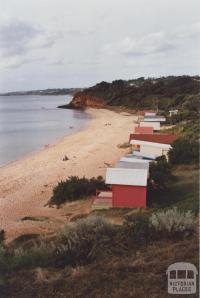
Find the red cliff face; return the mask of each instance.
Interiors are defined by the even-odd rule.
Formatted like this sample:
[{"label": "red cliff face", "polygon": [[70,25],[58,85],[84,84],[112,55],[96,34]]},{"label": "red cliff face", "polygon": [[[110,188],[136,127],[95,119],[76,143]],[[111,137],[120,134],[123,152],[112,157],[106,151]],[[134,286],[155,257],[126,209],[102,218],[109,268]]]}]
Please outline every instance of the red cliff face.
[{"label": "red cliff face", "polygon": [[103,99],[100,98],[95,96],[84,94],[76,94],[73,99],[71,103],[72,104],[74,108],[78,108],[82,109],[88,107],[97,108],[101,108],[105,105]]}]

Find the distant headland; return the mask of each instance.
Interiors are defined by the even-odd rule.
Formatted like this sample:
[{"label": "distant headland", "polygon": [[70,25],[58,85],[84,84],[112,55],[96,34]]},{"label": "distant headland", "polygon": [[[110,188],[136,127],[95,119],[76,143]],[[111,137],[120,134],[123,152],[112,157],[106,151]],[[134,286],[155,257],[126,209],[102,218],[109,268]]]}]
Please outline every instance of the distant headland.
[{"label": "distant headland", "polygon": [[70,95],[74,95],[75,93],[83,91],[83,88],[56,88],[52,89],[37,90],[23,91],[16,91],[12,92],[0,93],[0,96],[11,96],[34,95]]}]

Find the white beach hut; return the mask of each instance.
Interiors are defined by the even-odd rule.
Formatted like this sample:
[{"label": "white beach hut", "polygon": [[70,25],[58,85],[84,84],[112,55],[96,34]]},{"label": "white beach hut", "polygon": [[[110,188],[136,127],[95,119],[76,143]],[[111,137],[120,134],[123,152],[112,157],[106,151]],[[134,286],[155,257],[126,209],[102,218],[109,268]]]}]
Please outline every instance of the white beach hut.
[{"label": "white beach hut", "polygon": [[136,149],[138,150],[133,152],[138,152],[145,157],[145,156],[149,155],[155,158],[159,156],[164,155],[167,157],[168,150],[172,148],[171,145],[167,144],[166,144],[151,142],[137,140],[133,140],[130,142],[133,146],[134,145],[138,148]]}]

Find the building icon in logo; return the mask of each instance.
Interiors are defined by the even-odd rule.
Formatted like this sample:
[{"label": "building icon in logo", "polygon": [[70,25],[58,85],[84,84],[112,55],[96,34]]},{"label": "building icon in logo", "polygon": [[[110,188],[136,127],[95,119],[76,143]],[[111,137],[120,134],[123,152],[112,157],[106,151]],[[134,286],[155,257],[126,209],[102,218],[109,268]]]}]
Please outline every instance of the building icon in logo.
[{"label": "building icon in logo", "polygon": [[193,264],[189,263],[179,262],[180,263],[175,263],[169,266],[166,272],[166,273],[168,277],[168,293],[171,294],[195,294],[196,292],[196,278],[198,273],[197,269]]}]

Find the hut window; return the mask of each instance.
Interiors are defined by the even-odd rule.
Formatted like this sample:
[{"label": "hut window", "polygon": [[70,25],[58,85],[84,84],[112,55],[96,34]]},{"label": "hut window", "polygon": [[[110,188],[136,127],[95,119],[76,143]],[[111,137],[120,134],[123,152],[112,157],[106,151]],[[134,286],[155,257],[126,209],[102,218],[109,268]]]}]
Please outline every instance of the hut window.
[{"label": "hut window", "polygon": [[170,272],[170,279],[176,279],[176,271],[174,270]]},{"label": "hut window", "polygon": [[188,270],[187,273],[187,278],[190,279],[194,279],[194,272],[190,270]]},{"label": "hut window", "polygon": [[185,279],[186,277],[186,270],[178,270],[178,279]]}]

